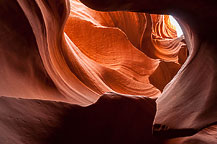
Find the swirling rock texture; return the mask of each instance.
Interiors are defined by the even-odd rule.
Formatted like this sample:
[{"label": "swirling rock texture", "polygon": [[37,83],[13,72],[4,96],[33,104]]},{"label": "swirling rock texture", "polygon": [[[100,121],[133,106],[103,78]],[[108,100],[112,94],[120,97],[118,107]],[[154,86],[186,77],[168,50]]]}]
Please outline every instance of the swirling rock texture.
[{"label": "swirling rock texture", "polygon": [[[210,0],[191,1],[165,0],[160,1],[148,0],[80,0],[28,0],[6,1],[2,0],[0,4],[0,62],[1,66],[0,73],[0,116],[0,143],[7,144],[36,144],[101,143],[115,143],[182,144],[186,143],[193,144],[216,144],[217,137],[216,123],[217,119],[216,102],[216,59],[215,55],[217,45],[215,40],[217,11],[214,1]],[[164,14],[173,14],[181,26],[184,32],[184,36],[178,37],[174,26],[170,23],[169,16]]]}]

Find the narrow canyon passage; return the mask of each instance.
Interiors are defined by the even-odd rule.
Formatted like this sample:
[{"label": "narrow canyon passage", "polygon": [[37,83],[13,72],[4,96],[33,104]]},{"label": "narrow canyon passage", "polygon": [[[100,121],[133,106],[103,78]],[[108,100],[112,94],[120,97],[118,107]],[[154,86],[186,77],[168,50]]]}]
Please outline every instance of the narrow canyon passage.
[{"label": "narrow canyon passage", "polygon": [[0,143],[7,144],[68,144],[72,143],[135,144],[145,143],[150,144],[170,144],[199,143],[215,144],[217,133],[215,124],[217,120],[216,103],[216,49],[215,32],[217,31],[215,26],[216,10],[211,0],[206,2],[202,0],[196,4],[190,1],[181,1],[164,0],[156,5],[154,1],[146,0],[109,0],[105,1],[97,0],[45,0],[19,0],[15,1],[0,1],[0,80]]}]

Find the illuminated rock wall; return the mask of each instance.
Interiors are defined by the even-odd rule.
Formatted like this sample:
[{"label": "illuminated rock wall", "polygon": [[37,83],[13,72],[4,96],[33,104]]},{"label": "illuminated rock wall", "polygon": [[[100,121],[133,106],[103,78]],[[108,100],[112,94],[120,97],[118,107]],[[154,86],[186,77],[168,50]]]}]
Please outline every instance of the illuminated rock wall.
[{"label": "illuminated rock wall", "polygon": [[[155,144],[164,142],[169,144],[194,143],[215,143],[216,135],[216,87],[216,50],[215,29],[216,8],[212,1],[201,1],[196,4],[190,1],[166,0],[158,2],[137,0],[131,1],[110,0],[106,1],[96,0],[81,0],[85,5],[77,0],[19,0],[7,2],[0,1],[0,66],[0,96],[0,132],[0,143],[8,144],[39,143],[50,143],[55,144],[66,143],[146,143]],[[184,36],[178,37],[174,27],[169,20],[169,16],[160,14],[170,14],[174,14],[184,31]],[[154,134],[157,138],[152,135],[152,124]],[[157,107],[154,101],[157,97]],[[159,136],[164,139],[158,140]],[[190,136],[183,138],[175,137]]]},{"label": "illuminated rock wall", "polygon": [[[167,19],[162,16],[128,12],[98,12],[88,8],[78,1],[73,1],[67,2],[63,1],[53,4],[49,0],[47,3],[40,1],[19,1],[15,4],[5,4],[2,2],[3,11],[2,9],[2,34],[4,35],[1,40],[1,62],[2,68],[1,72],[0,95],[13,97],[30,98],[50,100],[58,100],[76,104],[87,105],[94,103],[104,92],[112,92],[135,95],[141,95],[149,97],[155,97],[159,96],[163,88],[172,78],[176,73],[180,67],[178,54],[180,49],[186,44],[181,42],[182,38],[176,38],[176,32],[169,23]],[[18,15],[13,15],[17,11]],[[9,14],[6,17],[5,13]],[[158,81],[159,77],[162,80]]]}]

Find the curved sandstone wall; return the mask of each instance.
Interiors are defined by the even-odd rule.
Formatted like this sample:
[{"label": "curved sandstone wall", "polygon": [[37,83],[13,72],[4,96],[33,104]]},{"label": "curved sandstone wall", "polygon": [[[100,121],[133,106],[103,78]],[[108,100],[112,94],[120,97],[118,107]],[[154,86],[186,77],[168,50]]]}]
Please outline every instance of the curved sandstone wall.
[{"label": "curved sandstone wall", "polygon": [[[105,1],[97,0],[45,0],[18,0],[16,1],[0,1],[0,9],[0,79],[0,123],[0,131],[4,133],[0,134],[0,143],[10,144],[37,143],[50,143],[54,144],[65,143],[144,143],[156,144],[165,143],[171,144],[192,143],[203,143],[214,144],[216,139],[216,79],[216,45],[215,34],[217,30],[215,26],[216,10],[215,4],[211,0],[205,1],[201,0],[196,3],[192,1],[165,0],[157,2],[152,0],[109,0]],[[173,14],[183,29],[184,36],[178,37],[175,28],[171,23],[167,14]]]}]

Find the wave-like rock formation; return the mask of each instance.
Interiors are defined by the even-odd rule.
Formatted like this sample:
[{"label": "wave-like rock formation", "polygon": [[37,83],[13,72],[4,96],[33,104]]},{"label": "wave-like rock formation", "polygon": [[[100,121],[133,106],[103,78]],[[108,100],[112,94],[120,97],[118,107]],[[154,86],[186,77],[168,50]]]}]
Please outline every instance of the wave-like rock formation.
[{"label": "wave-like rock formation", "polygon": [[[161,93],[160,91],[176,73],[181,65],[177,60],[182,59],[178,57],[179,50],[184,46],[181,38],[176,38],[176,33],[166,17],[140,13],[120,12],[98,12],[88,8],[78,1],[62,1],[56,2],[30,1],[19,1],[11,3],[6,3],[2,2],[1,19],[1,30],[2,34],[1,43],[1,66],[2,64],[0,94],[4,96],[50,100],[56,100],[83,105],[88,105],[94,103],[104,92],[113,92],[136,95],[144,95],[150,97],[157,97]],[[163,73],[167,73],[168,77],[161,81],[157,82],[155,77],[164,77]],[[154,82],[151,84],[149,79],[151,75]],[[155,72],[157,68],[161,72]]]},{"label": "wave-like rock formation", "polygon": [[[199,143],[216,144],[216,124],[217,120],[216,101],[216,60],[215,56],[217,44],[215,39],[217,10],[214,2],[210,0],[194,2],[193,1],[163,0],[158,2],[151,0],[81,0],[81,2],[77,0],[18,0],[14,1],[0,1],[0,80],[0,132],[0,143],[9,144],[30,144],[106,143],[129,143],[170,144]],[[184,36],[178,37],[175,26],[170,22],[168,14],[173,14],[183,29]]]}]

